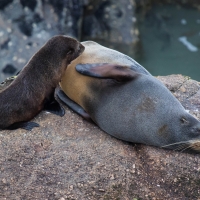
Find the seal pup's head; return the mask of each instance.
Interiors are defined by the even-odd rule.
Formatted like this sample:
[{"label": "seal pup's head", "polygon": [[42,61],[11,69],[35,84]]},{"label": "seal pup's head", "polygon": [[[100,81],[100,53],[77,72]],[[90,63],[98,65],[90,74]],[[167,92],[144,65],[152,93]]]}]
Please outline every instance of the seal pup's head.
[{"label": "seal pup's head", "polygon": [[38,57],[44,60],[44,61],[48,61],[50,64],[50,66],[52,66],[56,68],[61,65],[65,68],[75,59],[80,55],[81,55],[85,48],[82,44],[75,39],[71,37],[62,35],[58,35],[53,37],[49,40],[44,45],[37,53],[35,56],[39,55]]},{"label": "seal pup's head", "polygon": [[[52,53],[50,52],[54,52],[53,54],[58,56],[57,60],[58,59],[63,59],[67,58],[67,62],[69,63],[76,58],[84,51],[85,47],[79,42],[75,39],[71,37],[63,35],[58,35],[53,37],[49,40],[47,42],[44,46],[47,52]],[[52,55],[51,53],[50,55]]]},{"label": "seal pup's head", "polygon": [[21,71],[19,75],[19,76],[23,76],[24,73],[26,73],[26,78],[28,73],[31,77],[33,73],[36,77],[37,75],[38,74],[42,74],[45,79],[60,81],[61,78],[65,70],[70,63],[80,55],[81,55],[85,48],[84,47],[80,42],[75,39],[68,36],[61,35],[57,35],[48,40],[38,52],[32,57],[28,63]]}]

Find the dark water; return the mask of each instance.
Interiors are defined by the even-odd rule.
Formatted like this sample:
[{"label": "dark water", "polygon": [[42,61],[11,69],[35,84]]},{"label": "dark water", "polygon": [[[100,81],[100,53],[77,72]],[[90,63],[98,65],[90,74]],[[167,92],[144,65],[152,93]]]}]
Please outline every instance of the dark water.
[{"label": "dark water", "polygon": [[182,74],[188,76],[189,76],[193,79],[200,81],[200,13],[197,9],[189,8],[178,7],[174,5],[166,5],[162,6],[156,5],[142,18],[140,14],[138,19],[144,19],[138,21],[139,28],[141,36],[141,48],[138,57],[135,59],[141,64],[149,71],[154,75]]}]

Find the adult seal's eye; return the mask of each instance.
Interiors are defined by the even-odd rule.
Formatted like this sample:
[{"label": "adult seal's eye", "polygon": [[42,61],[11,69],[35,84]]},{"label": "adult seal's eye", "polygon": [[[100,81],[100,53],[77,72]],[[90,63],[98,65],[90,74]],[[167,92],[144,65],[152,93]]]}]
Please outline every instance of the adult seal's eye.
[{"label": "adult seal's eye", "polygon": [[188,122],[183,116],[181,119],[182,124],[187,124]]}]

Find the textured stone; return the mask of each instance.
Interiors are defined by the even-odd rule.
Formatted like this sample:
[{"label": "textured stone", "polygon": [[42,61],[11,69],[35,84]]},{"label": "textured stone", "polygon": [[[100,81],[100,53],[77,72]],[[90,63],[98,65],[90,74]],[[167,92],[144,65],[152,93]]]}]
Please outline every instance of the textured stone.
[{"label": "textured stone", "polygon": [[[62,34],[69,35],[76,38],[80,38],[80,32],[79,28],[81,24],[79,23],[81,16],[82,18],[83,7],[87,2],[83,0],[81,1],[74,1],[70,0],[66,1],[58,0],[57,1],[51,0],[41,1],[43,0],[32,0],[28,1],[20,0],[15,0],[11,1],[7,1],[0,3],[0,70],[4,69],[7,65],[11,65],[15,67],[18,71],[23,67],[37,50],[50,38],[55,35]],[[0,73],[0,81],[3,81],[6,77],[12,75],[10,74]],[[1,6],[4,6],[2,10],[1,11]]]},{"label": "textured stone", "polygon": [[[0,131],[0,199],[79,199],[83,200],[92,199],[159,199],[196,199],[200,198],[200,154],[195,155],[152,147],[139,144],[131,144],[114,138],[105,133],[93,124],[89,123],[68,109],[66,107],[66,115],[62,118],[43,111],[33,120],[40,124],[40,128],[35,128],[31,131],[27,131],[20,129],[13,131]],[[173,75],[164,77],[157,77],[168,86],[188,110],[199,118],[200,90],[200,86],[198,82],[179,75]],[[180,90],[181,86],[185,88],[185,93]]]},{"label": "textured stone", "polygon": [[87,7],[84,13],[83,22],[83,27],[82,40],[94,40],[101,43],[101,44],[118,50],[128,54],[128,52],[135,52],[139,40],[138,36],[139,32],[135,24],[136,23],[135,12],[136,5],[134,0],[118,0],[120,1],[110,0],[100,1],[91,1]]}]

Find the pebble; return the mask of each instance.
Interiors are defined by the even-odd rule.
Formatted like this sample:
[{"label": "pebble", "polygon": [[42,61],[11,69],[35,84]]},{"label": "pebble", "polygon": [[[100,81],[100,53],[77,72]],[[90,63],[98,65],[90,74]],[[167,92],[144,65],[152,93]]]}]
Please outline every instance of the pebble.
[{"label": "pebble", "polygon": [[181,92],[185,93],[186,91],[185,87],[181,86],[180,89]]},{"label": "pebble", "polygon": [[110,180],[114,180],[115,178],[114,179],[114,174],[111,174]]},{"label": "pebble", "polygon": [[4,179],[6,178],[2,179],[2,181],[5,185],[6,183],[6,179]]}]

